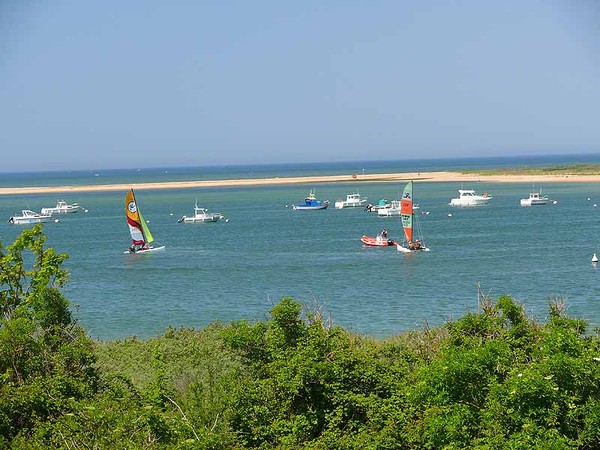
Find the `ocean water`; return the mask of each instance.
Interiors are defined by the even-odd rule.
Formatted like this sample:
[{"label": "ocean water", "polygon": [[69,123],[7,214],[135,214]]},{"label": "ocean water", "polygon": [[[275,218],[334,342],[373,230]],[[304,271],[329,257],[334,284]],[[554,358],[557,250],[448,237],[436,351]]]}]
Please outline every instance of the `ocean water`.
[{"label": "ocean water", "polygon": [[[593,253],[600,253],[600,183],[544,183],[543,192],[558,203],[528,208],[519,207],[519,201],[533,189],[531,184],[477,182],[465,187],[494,196],[486,208],[451,208],[448,203],[461,187],[459,183],[415,182],[415,201],[431,214],[418,216],[430,252],[404,255],[393,248],[363,248],[360,235],[374,235],[385,226],[391,237],[401,238],[400,218],[382,218],[358,208],[335,210],[332,203],[357,189],[373,203],[382,198],[398,198],[404,183],[350,183],[138,191],[135,195],[158,245],[165,245],[167,251],[142,255],[123,254],[130,242],[123,209],[125,192],[66,193],[59,198],[82,204],[89,211],[59,217],[60,222],[44,224],[48,246],[71,255],[65,266],[72,274],[64,292],[90,336],[101,339],[156,336],[170,326],[202,327],[214,321],[262,320],[280,298],[290,296],[310,306],[316,304],[337,324],[361,334],[384,337],[428,324],[435,325],[477,309],[477,284],[487,296],[510,295],[523,304],[529,314],[544,320],[549,298],[566,298],[569,316],[585,318],[594,326],[600,325],[600,274],[590,261]],[[323,174],[353,171],[383,172],[530,165],[530,159],[497,159],[379,163],[338,163],[319,170],[310,165],[220,168],[128,170],[110,171],[97,177],[108,183],[176,180],[200,174],[207,178],[229,178]],[[0,196],[0,241],[9,245],[25,226],[9,225],[5,220],[25,207],[35,210],[54,205],[58,196],[51,194]],[[89,184],[89,173],[3,174],[1,186]],[[185,224],[176,222],[184,214],[192,214],[196,198],[199,204],[224,215],[230,220],[207,224]],[[290,204],[298,202],[314,187],[318,198],[332,200],[330,208],[320,211],[293,211]],[[554,157],[535,160],[540,165],[575,161]]]}]

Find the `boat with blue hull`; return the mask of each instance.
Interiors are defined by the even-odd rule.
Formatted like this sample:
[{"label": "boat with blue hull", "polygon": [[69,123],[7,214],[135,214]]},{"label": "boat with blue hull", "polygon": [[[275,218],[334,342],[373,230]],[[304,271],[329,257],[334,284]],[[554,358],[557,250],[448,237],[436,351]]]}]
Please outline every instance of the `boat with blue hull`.
[{"label": "boat with blue hull", "polygon": [[322,200],[317,200],[315,195],[314,190],[311,190],[308,196],[305,198],[304,203],[298,204],[293,204],[292,207],[295,210],[317,210],[326,209],[329,205],[329,200],[320,201]]}]

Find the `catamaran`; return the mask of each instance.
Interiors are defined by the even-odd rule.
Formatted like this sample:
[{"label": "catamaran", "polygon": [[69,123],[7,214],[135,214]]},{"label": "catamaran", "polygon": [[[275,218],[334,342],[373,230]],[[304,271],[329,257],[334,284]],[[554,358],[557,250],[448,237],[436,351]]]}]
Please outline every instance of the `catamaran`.
[{"label": "catamaran", "polygon": [[[415,218],[413,203],[413,182],[412,180],[405,185],[401,201],[401,219],[404,232],[404,237],[403,242],[396,245],[398,251],[409,253],[420,251],[429,251],[429,248],[425,246],[420,228]],[[415,225],[417,233],[414,233]]]},{"label": "catamaran", "polygon": [[165,246],[155,247],[150,245],[154,240],[154,239],[147,225],[137,204],[133,190],[134,189],[130,189],[127,194],[125,200],[125,208],[128,225],[132,241],[132,246],[124,253],[143,253],[164,250]]}]

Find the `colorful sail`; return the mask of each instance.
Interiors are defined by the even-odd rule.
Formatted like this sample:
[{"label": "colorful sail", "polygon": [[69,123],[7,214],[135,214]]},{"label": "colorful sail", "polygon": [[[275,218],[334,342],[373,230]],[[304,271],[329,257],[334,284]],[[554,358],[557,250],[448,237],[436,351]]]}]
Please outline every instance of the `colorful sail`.
[{"label": "colorful sail", "polygon": [[145,220],[142,215],[141,211],[138,209],[139,214],[141,222],[143,233],[146,243],[151,244],[154,240],[154,239],[149,229]]},{"label": "colorful sail", "polygon": [[407,242],[412,242],[413,238],[413,182],[409,181],[405,187],[402,195],[401,204],[401,218],[402,224]]},{"label": "colorful sail", "polygon": [[138,207],[133,190],[131,188],[126,195],[125,204],[126,215],[131,237],[134,245],[139,246],[143,246],[144,244],[148,244],[152,242],[153,238],[141,213]]}]

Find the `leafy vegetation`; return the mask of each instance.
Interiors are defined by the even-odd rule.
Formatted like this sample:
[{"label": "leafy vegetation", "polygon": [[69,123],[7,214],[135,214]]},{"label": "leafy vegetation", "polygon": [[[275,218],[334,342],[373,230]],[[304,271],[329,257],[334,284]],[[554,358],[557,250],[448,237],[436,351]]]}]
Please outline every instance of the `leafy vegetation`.
[{"label": "leafy vegetation", "polygon": [[483,176],[504,175],[600,175],[600,164],[566,164],[564,165],[559,165],[543,167],[529,167],[507,168],[480,170],[463,170],[460,172],[467,174],[467,173],[478,174]]},{"label": "leafy vegetation", "polygon": [[600,341],[596,331],[588,331],[586,321],[566,317],[561,301],[549,302],[547,320],[542,323],[526,316],[522,307],[506,296],[483,302],[480,310],[437,328],[418,330],[382,340],[357,335],[331,324],[317,307],[308,308],[287,297],[272,308],[265,322],[215,323],[201,330],[168,328],[164,334],[153,339],[92,342],[71,316],[68,303],[59,290],[69,276],[60,266],[67,256],[45,248],[41,225],[25,231],[8,249],[0,245],[0,377],[0,448],[99,448],[242,449],[246,448],[391,449],[531,449],[598,448],[600,444]]}]

